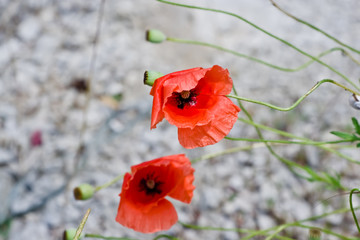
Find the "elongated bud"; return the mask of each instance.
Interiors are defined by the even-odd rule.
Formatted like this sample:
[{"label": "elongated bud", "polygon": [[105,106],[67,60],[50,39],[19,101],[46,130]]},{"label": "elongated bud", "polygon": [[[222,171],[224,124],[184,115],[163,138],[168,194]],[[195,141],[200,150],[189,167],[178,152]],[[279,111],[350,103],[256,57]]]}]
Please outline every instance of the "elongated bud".
[{"label": "elongated bud", "polygon": [[355,109],[360,110],[360,96],[353,94],[354,95],[350,96],[349,100],[349,104]]},{"label": "elongated bud", "polygon": [[144,76],[144,84],[149,86],[153,86],[154,83],[156,79],[157,79],[163,76],[163,74],[159,72],[153,71],[145,71]]},{"label": "elongated bud", "polygon": [[153,43],[160,43],[166,40],[166,37],[164,33],[156,29],[151,29],[146,31],[146,40]]},{"label": "elongated bud", "polygon": [[74,189],[74,196],[76,200],[86,200],[92,197],[94,193],[94,187],[88,184],[82,184],[80,185]]},{"label": "elongated bud", "polygon": [[[73,228],[65,230],[63,236],[63,240],[73,240],[74,236],[75,237],[77,229]],[[83,239],[85,235],[83,234],[85,233],[81,233],[80,238],[78,239]]]},{"label": "elongated bud", "polygon": [[311,228],[309,231],[309,240],[321,240],[321,231],[319,229],[315,228]]}]

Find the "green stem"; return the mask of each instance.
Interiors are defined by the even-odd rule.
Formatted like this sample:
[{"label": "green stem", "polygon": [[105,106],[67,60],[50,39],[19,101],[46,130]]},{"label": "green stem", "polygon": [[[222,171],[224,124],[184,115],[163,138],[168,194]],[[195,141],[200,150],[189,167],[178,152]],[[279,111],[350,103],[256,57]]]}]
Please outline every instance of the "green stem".
[{"label": "green stem", "polygon": [[[179,221],[179,222],[183,227],[192,229],[197,230],[201,230],[224,231],[230,231],[242,233],[247,233],[251,234],[241,239],[248,239],[257,235],[270,235],[269,232],[271,231],[275,231],[279,229],[284,229],[288,227],[295,226],[307,228],[309,228],[310,227],[302,224],[300,223],[306,222],[315,221],[326,217],[331,215],[338,214],[342,214],[347,212],[351,210],[347,208],[341,208],[343,209],[338,209],[331,212],[324,213],[320,215],[310,217],[302,220],[284,224],[262,230],[255,230],[236,228],[226,228],[206,226],[201,226],[184,223]],[[319,229],[325,233],[330,234],[336,236],[341,236],[328,230],[319,228]],[[276,236],[276,238],[283,239],[289,239],[289,238],[278,236]],[[360,207],[358,207],[354,210],[360,209]],[[345,237],[345,239],[349,239],[347,238]]]},{"label": "green stem", "polygon": [[286,15],[298,22],[299,22],[313,29],[314,30],[319,32],[340,45],[347,48],[352,51],[357,53],[360,54],[360,50],[358,50],[342,42],[336,38],[332,36],[324,31],[313,25],[287,12],[283,9],[278,6],[273,0],[270,0],[270,1],[274,7],[275,7]]},{"label": "green stem", "polygon": [[[243,233],[251,233],[255,235],[268,235],[267,232],[262,233],[258,233],[261,231],[252,230],[237,228],[227,228],[217,227],[205,226],[201,226],[183,223],[181,222],[179,222],[183,227],[192,229],[197,230],[201,230],[220,231],[227,231]],[[285,240],[289,240],[290,238],[279,236],[275,236],[278,238],[276,239]]]},{"label": "green stem", "polygon": [[85,225],[89,215],[91,211],[91,209],[89,208],[83,218],[79,226],[76,231],[76,233],[73,239],[74,240],[78,240],[80,237],[83,229]]},{"label": "green stem", "polygon": [[230,231],[242,233],[248,233],[254,231],[252,230],[237,228],[227,228],[217,227],[205,226],[201,226],[184,223],[179,221],[179,222],[183,227],[192,229],[197,230],[204,230],[221,231]]},{"label": "green stem", "polygon": [[137,239],[130,238],[124,237],[107,237],[97,234],[85,234],[85,237],[88,238],[95,238],[109,240],[139,240]]},{"label": "green stem", "polygon": [[[355,240],[359,238],[350,238],[334,232],[328,229],[324,228],[319,228],[317,227],[315,228],[322,232],[328,235],[331,235],[336,237],[340,239],[347,240]],[[305,225],[297,223],[289,227],[299,227],[307,229],[311,229],[315,227],[311,226]]]},{"label": "green stem", "polygon": [[292,48],[303,55],[304,55],[324,66],[345,80],[349,83],[355,88],[360,91],[360,88],[355,84],[348,78],[343,74],[338,71],[334,68],[323,62],[317,58],[302,50],[285,40],[267,31],[253,23],[242,17],[236,14],[222,10],[209,8],[200,7],[196,6],[177,3],[171,2],[164,0],[156,0],[163,3],[192,9],[196,9],[214,12],[220,13],[228,15],[235,17],[248,24],[267,35],[279,41]]},{"label": "green stem", "polygon": [[263,142],[272,143],[287,144],[291,144],[310,145],[321,145],[332,144],[345,143],[352,142],[349,140],[342,140],[334,141],[322,142],[304,141],[298,141],[280,140],[275,140],[259,139],[241,138],[227,137],[226,135],[225,139],[233,141],[237,141],[256,142]]},{"label": "green stem", "polygon": [[98,186],[95,188],[95,192],[96,192],[104,188],[106,188],[117,182],[122,179],[124,175],[122,174],[121,174],[110,181],[102,185]]},{"label": "green stem", "polygon": [[[309,168],[306,168],[300,165],[278,155],[270,145],[269,143],[265,142],[265,144],[271,155],[272,155],[288,167],[288,168],[294,175],[299,176],[305,179],[309,179],[307,177],[303,176],[295,171],[295,167],[296,168],[300,169],[312,175],[312,177],[316,177],[317,181],[321,181],[331,185],[332,184],[331,180],[329,183],[329,178],[325,178],[316,173]],[[249,119],[250,124],[251,123],[255,123],[254,122],[251,116],[246,110],[242,104],[240,100],[237,100],[241,109],[243,109],[243,111]],[[260,130],[261,129],[256,126],[255,125],[255,129],[260,139],[264,140],[264,138]],[[236,89],[233,86],[233,89],[236,96],[237,94]],[[335,186],[338,187],[343,188],[340,183],[339,186]]]},{"label": "green stem", "polygon": [[227,154],[229,154],[241,151],[247,151],[253,149],[257,147],[264,147],[264,144],[252,144],[254,145],[243,147],[236,147],[227,149],[223,151],[218,152],[204,155],[198,158],[193,159],[191,162],[193,164],[194,164],[202,160],[204,160],[208,159],[213,158]]},{"label": "green stem", "polygon": [[152,240],[156,240],[162,238],[166,238],[172,240],[178,240],[178,238],[168,235],[164,234],[162,234],[157,236]]},{"label": "green stem", "polygon": [[243,118],[238,118],[238,120],[245,123],[253,126],[257,128],[273,132],[280,135],[291,138],[295,139],[309,142],[313,144],[317,147],[330,152],[353,163],[360,164],[360,162],[348,156],[343,154],[336,150],[322,145],[316,145],[317,142],[315,142],[307,138],[297,136],[288,132],[283,131],[273,128],[247,120]]},{"label": "green stem", "polygon": [[355,191],[358,192],[360,191],[359,189],[355,188],[351,190],[349,198],[350,207],[355,223],[359,233],[360,233],[360,227],[356,216],[355,211],[353,207],[352,200],[352,196]]},{"label": "green stem", "polygon": [[234,95],[229,94],[227,97],[254,103],[261,105],[266,106],[273,109],[280,111],[289,111],[293,109],[298,105],[309,95],[315,90],[322,84],[327,82],[330,83],[334,84],[354,94],[359,95],[359,94],[341,84],[336,82],[336,81],[329,79],[323,79],[315,84],[309,91],[298,99],[294,104],[289,107],[283,108],[284,107],[279,107],[268,103],[256,100],[248,99],[250,98],[241,97]]},{"label": "green stem", "polygon": [[[240,53],[236,51],[225,48],[221,46],[209,43],[198,41],[181,39],[177,38],[167,37],[166,40],[169,41],[173,42],[186,44],[197,45],[201,46],[208,47],[215,49],[232,54],[236,56],[244,58],[248,60],[253,61],[278,70],[288,72],[295,72],[304,69],[316,61],[312,59],[303,64],[298,67],[294,68],[286,68],[272,64],[270,63],[257,58]],[[335,51],[340,51],[347,56],[353,61],[359,65],[360,65],[360,62],[351,56],[348,52],[341,48],[337,47],[336,47],[325,51],[319,54],[316,58],[320,58],[331,53]]]},{"label": "green stem", "polygon": [[[243,238],[241,239],[250,239],[255,236],[260,234],[263,235],[271,231],[275,231],[280,228],[284,230],[283,226],[285,226],[285,228],[293,226],[297,226],[307,228],[307,226],[305,225],[300,224],[304,222],[315,221],[324,218],[331,215],[345,213],[351,210],[347,208],[343,208],[334,211],[315,216],[310,217],[302,220],[284,224],[273,227],[255,232],[254,232]],[[341,235],[334,233],[329,230],[318,228],[320,229],[324,232],[332,235],[339,236],[340,238]],[[360,207],[355,208],[360,210]],[[346,237],[345,237],[345,239],[350,239]]]}]

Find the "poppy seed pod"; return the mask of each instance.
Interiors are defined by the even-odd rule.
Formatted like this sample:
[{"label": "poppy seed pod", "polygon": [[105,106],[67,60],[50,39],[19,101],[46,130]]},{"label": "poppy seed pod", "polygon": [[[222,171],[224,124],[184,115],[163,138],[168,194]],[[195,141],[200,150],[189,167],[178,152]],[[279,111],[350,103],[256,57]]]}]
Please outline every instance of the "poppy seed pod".
[{"label": "poppy seed pod", "polygon": [[160,43],[166,40],[166,37],[164,33],[156,29],[151,29],[146,31],[146,40],[153,43]]},{"label": "poppy seed pod", "polygon": [[85,200],[89,199],[93,196],[94,192],[94,187],[88,184],[81,184],[81,185],[75,188],[74,191],[74,196],[76,200]]},{"label": "poppy seed pod", "polygon": [[360,110],[360,96],[353,94],[354,95],[350,96],[349,100],[349,104],[355,109]]},{"label": "poppy seed pod", "polygon": [[163,74],[159,72],[153,71],[145,71],[144,76],[144,84],[149,86],[153,86],[154,83],[156,79],[157,79],[163,76]]},{"label": "poppy seed pod", "polygon": [[309,240],[320,240],[321,238],[321,231],[317,228],[311,228],[309,231]]},{"label": "poppy seed pod", "polygon": [[[63,240],[73,240],[74,236],[75,237],[77,229],[73,228],[65,230],[63,236]],[[83,234],[85,233],[81,233],[80,238],[78,239],[83,239],[85,235]]]}]

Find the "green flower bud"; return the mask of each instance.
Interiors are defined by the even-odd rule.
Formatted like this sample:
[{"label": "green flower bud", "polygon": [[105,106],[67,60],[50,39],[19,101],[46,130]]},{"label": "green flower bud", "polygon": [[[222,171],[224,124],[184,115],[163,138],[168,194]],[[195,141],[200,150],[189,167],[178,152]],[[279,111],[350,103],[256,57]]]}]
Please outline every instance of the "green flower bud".
[{"label": "green flower bud", "polygon": [[156,79],[157,79],[163,76],[163,74],[159,72],[153,71],[145,71],[144,76],[144,84],[149,86],[153,86],[154,83]]},{"label": "green flower bud", "polygon": [[153,43],[160,43],[166,40],[166,37],[164,33],[156,29],[151,29],[146,31],[146,40]]},{"label": "green flower bud", "polygon": [[92,197],[94,193],[94,187],[88,184],[81,184],[81,185],[75,188],[73,192],[74,192],[74,196],[76,200],[86,200]]},{"label": "green flower bud", "polygon": [[[65,230],[63,236],[63,240],[73,240],[74,236],[75,237],[77,229],[73,228]],[[85,235],[86,234],[82,233],[81,234],[79,239],[83,239]]]}]

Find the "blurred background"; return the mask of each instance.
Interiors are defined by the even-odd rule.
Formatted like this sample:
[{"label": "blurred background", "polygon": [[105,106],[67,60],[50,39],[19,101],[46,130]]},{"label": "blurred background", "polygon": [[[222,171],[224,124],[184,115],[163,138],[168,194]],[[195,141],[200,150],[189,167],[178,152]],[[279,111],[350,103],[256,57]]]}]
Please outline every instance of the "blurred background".
[{"label": "blurred background", "polygon": [[[166,73],[196,67],[210,67],[215,64],[228,68],[239,95],[285,107],[289,106],[321,79],[330,78],[349,86],[345,81],[326,68],[316,63],[301,71],[291,73],[283,72],[210,48],[166,42],[159,44],[145,42],[145,30],[155,28],[164,32],[167,36],[202,41],[219,45],[284,67],[295,68],[308,61],[306,57],[235,18],[221,14],[172,6],[152,0],[104,0],[83,1],[79,0],[0,0],[0,240],[60,239],[65,228],[77,227],[87,208],[93,209],[85,227],[85,233],[96,233],[111,236],[151,239],[155,236],[136,233],[115,222],[121,187],[121,182],[98,192],[92,199],[81,202],[73,200],[72,189],[80,183],[100,185],[129,170],[131,165],[163,156],[185,152],[191,159],[232,147],[253,145],[249,143],[224,140],[215,145],[193,150],[186,150],[177,142],[177,128],[164,121],[155,129],[150,131],[151,102],[150,87],[143,85],[143,74],[146,69]],[[180,221],[203,226],[234,228],[262,229],[320,214],[347,206],[348,196],[342,195],[329,198],[339,193],[319,183],[310,183],[295,176],[260,144],[255,149],[201,161],[194,164],[197,190],[190,205],[175,202]],[[278,112],[250,103],[243,103],[256,122],[318,141],[337,140],[329,131],[352,131],[350,118],[360,116],[348,103],[349,93],[333,85],[324,84],[291,112]],[[234,12],[311,54],[316,55],[338,45],[320,34],[286,16],[265,0],[200,0],[181,2]],[[360,1],[311,0],[295,1],[278,0],[278,4],[294,15],[311,23],[359,50]],[[296,162],[333,175],[339,174],[343,185],[349,189],[359,186],[359,166],[332,154],[311,146],[278,145],[273,148],[280,155]],[[167,232],[182,239],[239,239],[244,235],[232,232],[186,230],[178,223]],[[322,59],[359,85],[360,67],[337,51]],[[340,214],[310,224],[314,226],[326,226],[345,235],[356,236],[355,226],[351,214]],[[259,138],[252,126],[237,122],[229,135],[233,137]],[[285,234],[296,239],[307,239],[307,229],[290,228]],[[345,148],[342,152],[359,161],[359,150]],[[276,139],[280,137],[264,131],[265,139]],[[88,102],[87,92],[89,79],[92,92]],[[241,111],[239,117],[246,117]]]}]

